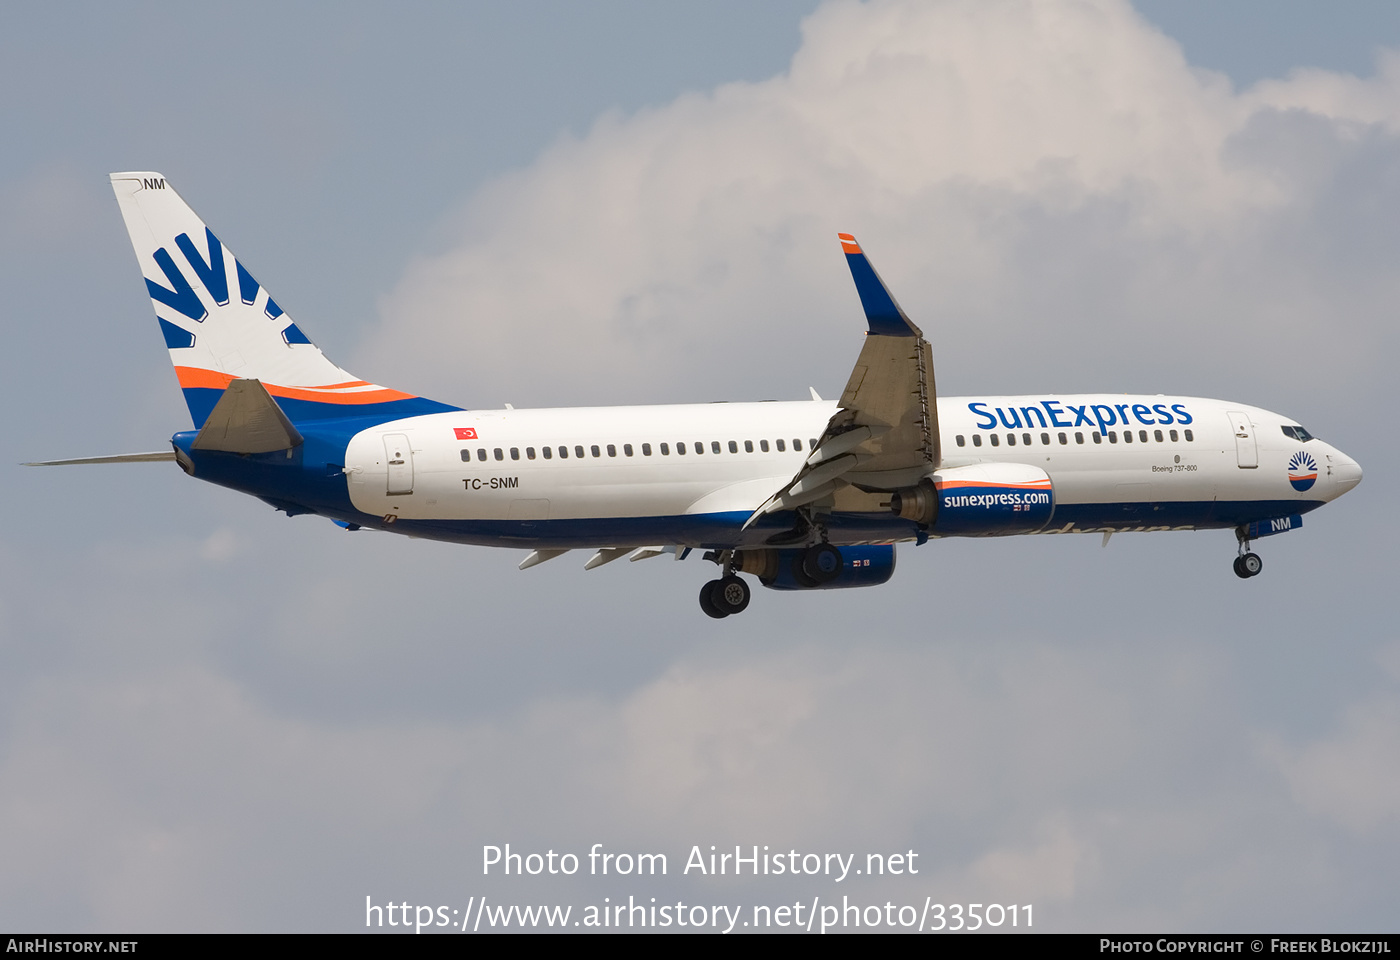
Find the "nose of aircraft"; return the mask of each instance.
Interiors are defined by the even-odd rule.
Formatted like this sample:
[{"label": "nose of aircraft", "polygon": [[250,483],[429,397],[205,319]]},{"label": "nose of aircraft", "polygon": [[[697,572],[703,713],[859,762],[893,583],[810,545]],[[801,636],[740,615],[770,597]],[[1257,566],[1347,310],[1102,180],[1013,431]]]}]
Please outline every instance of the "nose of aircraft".
[{"label": "nose of aircraft", "polygon": [[1335,496],[1339,496],[1355,487],[1361,481],[1363,473],[1359,464],[1354,460],[1339,451],[1333,457],[1330,466],[1330,472],[1335,492]]}]

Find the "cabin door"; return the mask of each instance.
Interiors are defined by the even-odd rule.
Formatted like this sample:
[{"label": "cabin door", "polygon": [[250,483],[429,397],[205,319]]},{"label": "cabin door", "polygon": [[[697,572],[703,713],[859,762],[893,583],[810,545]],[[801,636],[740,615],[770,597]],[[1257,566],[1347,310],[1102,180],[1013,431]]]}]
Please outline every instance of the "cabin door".
[{"label": "cabin door", "polygon": [[1257,468],[1258,462],[1257,446],[1253,424],[1245,413],[1231,410],[1227,415],[1230,421],[1235,440],[1238,466],[1243,469]]},{"label": "cabin door", "polygon": [[408,437],[403,434],[392,434],[383,436],[388,474],[387,479],[387,495],[404,495],[412,493],[414,477],[412,452]]}]

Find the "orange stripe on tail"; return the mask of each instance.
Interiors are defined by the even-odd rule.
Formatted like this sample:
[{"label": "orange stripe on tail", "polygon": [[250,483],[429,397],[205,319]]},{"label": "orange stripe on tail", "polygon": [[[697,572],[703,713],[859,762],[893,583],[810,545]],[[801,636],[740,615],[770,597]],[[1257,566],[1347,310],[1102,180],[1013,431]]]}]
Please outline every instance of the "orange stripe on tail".
[{"label": "orange stripe on tail", "polygon": [[[316,402],[346,405],[363,405],[415,398],[416,396],[362,381],[349,381],[330,385],[293,387],[264,383],[265,387],[272,396]],[[182,389],[198,388],[225,390],[235,376],[200,368],[176,366],[175,370]]]}]

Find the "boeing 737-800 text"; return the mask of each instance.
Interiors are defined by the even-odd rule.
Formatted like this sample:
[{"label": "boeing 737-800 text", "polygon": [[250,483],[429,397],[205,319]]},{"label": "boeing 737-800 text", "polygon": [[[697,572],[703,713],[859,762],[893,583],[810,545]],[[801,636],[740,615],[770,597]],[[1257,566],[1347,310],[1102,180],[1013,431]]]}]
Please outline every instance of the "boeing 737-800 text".
[{"label": "boeing 737-800 text", "polygon": [[937,397],[930,345],[891,295],[852,236],[839,237],[869,326],[860,354],[839,400],[682,405],[522,410],[464,409],[362,381],[331,363],[157,172],[128,172],[110,178],[195,428],[174,434],[170,451],[53,461],[43,465],[175,460],[188,475],[257,496],[288,515],[323,515],[348,530],[370,528],[441,540],[528,550],[521,570],[575,549],[591,549],[587,570],[627,555],[632,560],[701,550],[721,571],[701,589],[700,606],[713,618],[739,613],[751,599],[745,573],[772,589],[829,589],[882,584],[894,574],[896,542],[1045,533],[1234,529],[1238,545],[1235,574],[1254,577],[1262,565],[1250,542],[1300,526],[1301,516],[1353,488],[1362,478],[1359,464],[1287,418],[1249,405],[1188,397],[1100,395]]}]

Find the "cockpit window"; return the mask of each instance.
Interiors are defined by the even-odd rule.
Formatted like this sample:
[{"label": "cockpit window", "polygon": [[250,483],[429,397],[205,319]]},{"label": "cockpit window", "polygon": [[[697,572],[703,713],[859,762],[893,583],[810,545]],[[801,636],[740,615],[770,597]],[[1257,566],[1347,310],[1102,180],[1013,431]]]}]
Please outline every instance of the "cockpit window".
[{"label": "cockpit window", "polygon": [[1306,442],[1315,438],[1306,429],[1300,426],[1282,425],[1281,429],[1284,435],[1302,442]]}]

